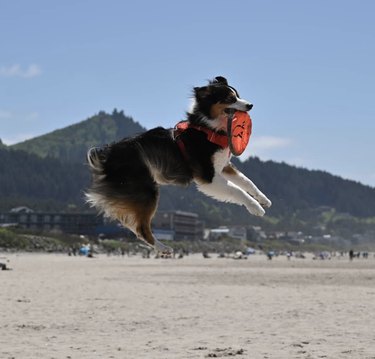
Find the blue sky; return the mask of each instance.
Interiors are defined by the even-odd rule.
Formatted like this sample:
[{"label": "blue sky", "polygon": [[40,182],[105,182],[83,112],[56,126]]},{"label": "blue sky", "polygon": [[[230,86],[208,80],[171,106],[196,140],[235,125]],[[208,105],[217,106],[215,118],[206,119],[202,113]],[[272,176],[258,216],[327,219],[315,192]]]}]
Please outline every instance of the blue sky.
[{"label": "blue sky", "polygon": [[11,144],[81,121],[102,110],[122,109],[148,129],[158,125],[171,127],[182,118],[189,105],[192,86],[202,85],[213,76],[224,75],[243,97],[252,102],[253,134],[247,152],[266,160],[271,159],[311,169],[319,169],[375,187],[375,20],[375,1],[320,1],[270,1],[220,1],[114,1],[37,1],[0,1],[0,137],[4,143]]}]

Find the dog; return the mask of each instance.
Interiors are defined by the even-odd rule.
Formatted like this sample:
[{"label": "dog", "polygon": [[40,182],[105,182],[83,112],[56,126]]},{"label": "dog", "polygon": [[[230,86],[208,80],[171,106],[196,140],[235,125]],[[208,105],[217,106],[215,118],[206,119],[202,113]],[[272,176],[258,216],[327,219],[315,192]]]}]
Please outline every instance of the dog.
[{"label": "dog", "polygon": [[229,85],[225,77],[217,76],[204,87],[195,87],[193,91],[193,101],[182,130],[179,126],[173,129],[158,127],[133,137],[99,148],[91,148],[87,154],[87,159],[92,175],[92,184],[86,195],[87,201],[106,216],[119,222],[133,232],[139,238],[158,251],[169,253],[172,249],[158,241],[153,235],[151,229],[151,222],[157,208],[160,185],[169,184],[187,186],[193,181],[201,192],[220,201],[233,203],[245,206],[250,213],[257,216],[263,216],[265,212],[264,208],[271,206],[271,201],[258,189],[254,183],[243,174],[230,162],[231,152],[225,141],[228,137],[226,132],[229,113],[237,110],[247,112],[251,110],[253,105],[240,97],[236,89]]}]

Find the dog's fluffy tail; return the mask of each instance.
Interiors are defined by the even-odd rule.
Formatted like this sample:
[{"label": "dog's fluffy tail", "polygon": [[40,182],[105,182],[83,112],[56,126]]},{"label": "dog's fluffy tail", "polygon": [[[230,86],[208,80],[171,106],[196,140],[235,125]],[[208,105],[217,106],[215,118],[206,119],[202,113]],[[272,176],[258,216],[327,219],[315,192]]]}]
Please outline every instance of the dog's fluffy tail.
[{"label": "dog's fluffy tail", "polygon": [[104,170],[103,167],[103,163],[100,155],[102,150],[96,147],[93,147],[88,150],[87,155],[87,161],[94,175],[103,175]]},{"label": "dog's fluffy tail", "polygon": [[87,153],[87,161],[91,171],[93,179],[92,187],[89,191],[85,192],[86,201],[93,207],[97,207],[100,211],[105,212],[103,209],[103,196],[99,195],[96,187],[100,186],[103,180],[106,176],[104,171],[103,160],[104,162],[103,154],[103,150],[94,146],[93,148],[89,149]]}]

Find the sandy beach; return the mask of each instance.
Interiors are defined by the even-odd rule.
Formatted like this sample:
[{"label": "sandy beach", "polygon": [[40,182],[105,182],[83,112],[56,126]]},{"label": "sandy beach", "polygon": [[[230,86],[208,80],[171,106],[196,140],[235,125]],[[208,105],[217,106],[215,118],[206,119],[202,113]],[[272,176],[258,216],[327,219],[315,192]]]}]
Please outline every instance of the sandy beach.
[{"label": "sandy beach", "polygon": [[214,357],[259,358],[375,358],[375,258],[359,259],[350,262],[347,258],[326,260],[274,258],[271,262],[265,256],[255,255],[246,260],[220,259],[215,256],[206,260],[200,255],[187,256],[182,259],[144,259],[140,257],[108,257],[102,254],[95,258],[73,257],[57,254],[8,254],[10,271],[0,271],[0,359],[41,358],[55,359],[72,358],[210,358]]}]

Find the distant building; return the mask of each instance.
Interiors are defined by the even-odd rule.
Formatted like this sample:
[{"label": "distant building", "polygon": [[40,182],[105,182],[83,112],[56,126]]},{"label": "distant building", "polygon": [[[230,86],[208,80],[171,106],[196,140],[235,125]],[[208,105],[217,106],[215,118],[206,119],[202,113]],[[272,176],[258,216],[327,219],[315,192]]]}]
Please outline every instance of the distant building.
[{"label": "distant building", "polygon": [[12,226],[26,229],[44,231],[48,231],[57,230],[65,233],[76,234],[82,234],[95,235],[100,233],[104,233],[109,230],[113,232],[117,228],[112,224],[109,226],[104,222],[103,217],[96,214],[86,213],[58,213],[36,212],[29,208],[25,207],[17,207],[6,213],[0,213],[0,226],[4,227],[8,227]]},{"label": "distant building", "polygon": [[152,226],[154,234],[158,239],[179,240],[199,240],[203,239],[204,231],[204,224],[199,218],[197,214],[183,211],[158,211],[153,219]]},{"label": "distant building", "polygon": [[246,240],[247,238],[247,230],[245,226],[232,226],[231,225],[229,234],[232,238],[240,240]]},{"label": "distant building", "polygon": [[[95,213],[60,213],[36,212],[29,208],[25,207],[17,207],[5,213],[0,213],[0,227],[15,227],[39,231],[51,231],[55,230],[70,234],[101,235],[106,237],[127,236],[132,236],[129,230],[123,227],[118,222],[110,222]],[[158,239],[165,240],[199,240],[203,238],[204,227],[203,222],[199,220],[198,215],[194,213],[179,211],[160,211],[156,213],[153,222],[153,230],[154,234]]]},{"label": "distant building", "polygon": [[175,231],[170,229],[166,229],[154,228],[153,231],[154,236],[159,240],[164,240],[171,241],[175,239]]},{"label": "distant building", "polygon": [[223,236],[228,237],[235,239],[242,240],[246,240],[247,238],[247,228],[244,226],[231,226],[229,227],[222,227],[211,229],[209,232],[209,240],[217,240],[222,238]]},{"label": "distant building", "polygon": [[225,236],[229,237],[229,231],[230,231],[228,227],[220,227],[218,228],[210,229],[208,239],[214,241],[220,239]]},{"label": "distant building", "polygon": [[10,213],[31,213],[35,212],[31,209],[25,206],[19,206],[21,207],[16,207],[10,210]]}]

